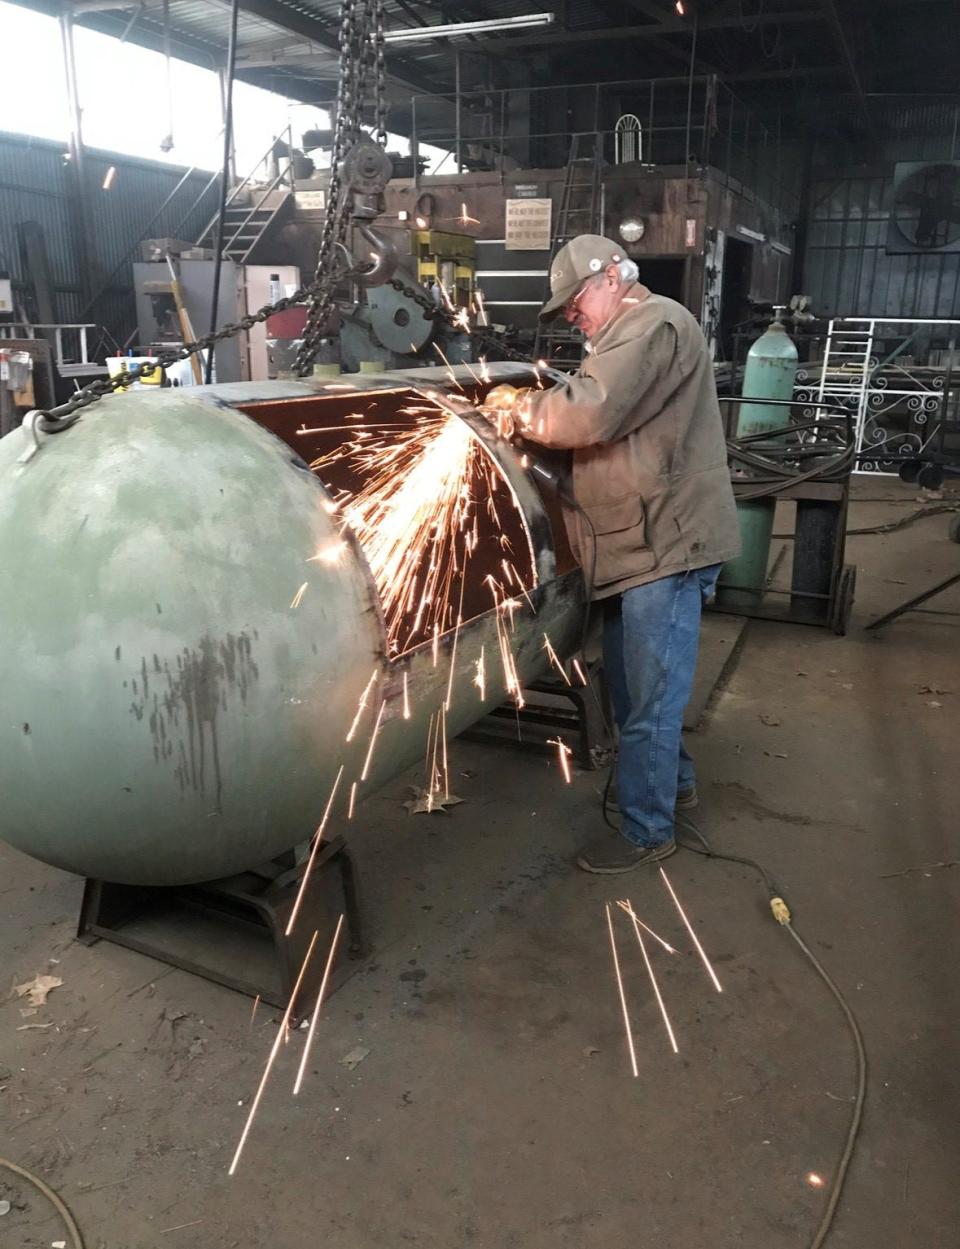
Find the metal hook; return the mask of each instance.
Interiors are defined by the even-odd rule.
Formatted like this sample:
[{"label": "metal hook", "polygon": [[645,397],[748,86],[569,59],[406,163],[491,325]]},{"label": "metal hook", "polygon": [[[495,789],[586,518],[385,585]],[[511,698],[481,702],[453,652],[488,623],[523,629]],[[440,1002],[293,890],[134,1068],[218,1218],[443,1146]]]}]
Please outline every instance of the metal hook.
[{"label": "metal hook", "polygon": [[386,236],[365,224],[360,224],[357,228],[361,237],[371,248],[370,258],[372,263],[362,268],[358,266],[353,275],[358,284],[364,287],[370,287],[382,285],[389,281],[397,269],[399,260],[393,242]]},{"label": "metal hook", "polygon": [[41,449],[40,434],[37,423],[44,418],[44,412],[37,410],[31,410],[24,417],[20,426],[33,440],[18,458],[17,464],[25,464]]}]

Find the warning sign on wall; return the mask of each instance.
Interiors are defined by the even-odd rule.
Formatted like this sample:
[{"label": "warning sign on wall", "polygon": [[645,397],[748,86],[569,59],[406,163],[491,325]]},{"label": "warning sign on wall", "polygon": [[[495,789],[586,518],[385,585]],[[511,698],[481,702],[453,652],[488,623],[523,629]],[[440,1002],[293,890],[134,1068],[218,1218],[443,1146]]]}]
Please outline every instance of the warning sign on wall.
[{"label": "warning sign on wall", "polygon": [[549,250],[551,246],[552,202],[550,198],[515,198],[505,200],[505,250]]}]

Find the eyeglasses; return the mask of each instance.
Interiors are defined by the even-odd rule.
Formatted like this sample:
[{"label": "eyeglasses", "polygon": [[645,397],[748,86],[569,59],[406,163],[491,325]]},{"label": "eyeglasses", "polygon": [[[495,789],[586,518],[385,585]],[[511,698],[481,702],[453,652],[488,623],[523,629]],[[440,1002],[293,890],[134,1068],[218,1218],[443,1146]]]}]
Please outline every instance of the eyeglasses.
[{"label": "eyeglasses", "polygon": [[589,283],[585,283],[576,294],[571,297],[564,305],[562,309],[563,316],[568,320],[577,313],[580,301],[587,291],[589,287]]}]

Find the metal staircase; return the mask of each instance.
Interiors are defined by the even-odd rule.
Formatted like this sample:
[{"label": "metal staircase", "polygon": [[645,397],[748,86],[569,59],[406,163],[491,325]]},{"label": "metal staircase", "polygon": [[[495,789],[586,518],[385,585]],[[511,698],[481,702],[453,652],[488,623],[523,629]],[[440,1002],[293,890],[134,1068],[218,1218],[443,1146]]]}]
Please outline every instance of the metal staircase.
[{"label": "metal staircase", "polygon": [[[602,135],[595,132],[573,133],[552,242],[548,272],[552,270],[554,257],[569,240],[581,234],[600,234],[602,227]],[[534,358],[544,360],[554,368],[575,369],[582,359],[583,339],[579,331],[572,329],[559,314],[548,326],[538,325],[534,348]],[[545,300],[550,294],[548,283]]]},{"label": "metal staircase", "polygon": [[[265,163],[272,160],[279,141],[275,139],[252,171],[232,190],[227,198],[224,218],[223,257],[239,264],[245,264],[259,243],[280,218],[286,215],[292,200],[294,181],[292,162],[291,132],[289,126],[280,141],[285,143],[287,155],[276,158],[276,170],[266,183],[254,183],[254,176]],[[217,243],[217,229],[219,214],[215,213],[197,239],[197,246],[215,250]]]}]

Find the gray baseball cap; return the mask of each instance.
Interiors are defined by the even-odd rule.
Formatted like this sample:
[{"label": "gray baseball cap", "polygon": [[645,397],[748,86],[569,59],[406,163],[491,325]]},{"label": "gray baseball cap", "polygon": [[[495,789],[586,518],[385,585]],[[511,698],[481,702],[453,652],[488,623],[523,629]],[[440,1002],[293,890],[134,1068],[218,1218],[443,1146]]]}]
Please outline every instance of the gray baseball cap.
[{"label": "gray baseball cap", "polygon": [[626,258],[621,246],[606,237],[589,234],[584,234],[573,239],[559,250],[551,264],[550,279],[551,296],[539,313],[540,321],[552,320],[574,294],[585,280],[602,272],[611,263],[616,264]]}]

